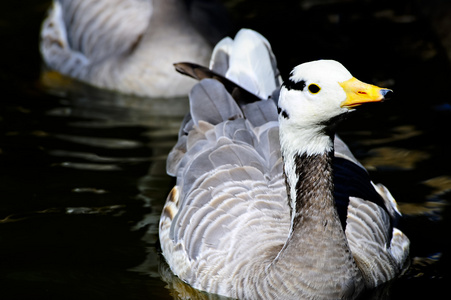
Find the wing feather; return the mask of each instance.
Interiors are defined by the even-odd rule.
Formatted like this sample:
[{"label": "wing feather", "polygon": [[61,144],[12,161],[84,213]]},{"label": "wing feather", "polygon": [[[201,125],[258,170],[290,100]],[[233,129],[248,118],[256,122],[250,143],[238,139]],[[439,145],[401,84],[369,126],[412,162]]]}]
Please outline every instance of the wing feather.
[{"label": "wing feather", "polygon": [[222,84],[216,80],[212,79],[204,79],[199,84],[195,85],[190,93],[190,110],[192,118],[195,124],[198,124],[199,120],[201,120],[213,124],[217,124],[227,119],[234,118],[243,117],[241,110],[227,91],[224,89]]},{"label": "wing feather", "polygon": [[152,9],[151,2],[147,1],[131,0],[99,0],[95,1],[73,0],[58,0],[62,7],[64,13],[63,17],[68,39],[72,50],[82,53],[93,62],[102,60],[112,55],[116,55],[128,52],[134,45],[149,25]]},{"label": "wing feather", "polygon": [[355,197],[350,197],[346,230],[345,232],[353,255],[363,275],[367,287],[371,288],[388,281],[394,278],[402,269],[406,256],[406,250],[402,255],[398,255],[398,249],[404,247],[404,251],[409,243],[408,239],[403,235],[397,235],[396,239],[391,238],[398,230],[393,228],[390,223],[390,217],[388,213],[378,205],[372,202]]}]

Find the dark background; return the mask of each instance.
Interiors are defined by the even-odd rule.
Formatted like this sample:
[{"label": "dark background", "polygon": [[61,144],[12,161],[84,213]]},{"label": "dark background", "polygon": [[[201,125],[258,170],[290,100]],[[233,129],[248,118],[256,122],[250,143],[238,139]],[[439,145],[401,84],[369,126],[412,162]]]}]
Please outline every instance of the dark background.
[{"label": "dark background", "polygon": [[[1,1],[0,13],[0,299],[178,299],[175,291],[167,287],[164,266],[158,254],[157,225],[161,208],[172,183],[164,172],[165,156],[176,140],[176,132],[187,106],[183,100],[157,100],[133,98],[103,91],[59,78],[41,77],[42,64],[38,48],[40,26],[50,1],[24,0],[20,1]],[[242,27],[252,28],[263,34],[271,44],[284,78],[295,64],[326,57],[340,61],[359,79],[393,89],[396,95],[392,101],[365,107],[341,125],[340,134],[367,168],[375,181],[384,183],[397,199],[405,216],[399,227],[411,238],[412,267],[402,278],[387,286],[386,299],[444,299],[449,294],[451,161],[449,154],[451,107],[451,18],[451,5],[446,1],[307,0],[303,1],[223,1],[231,21],[230,36]]]}]

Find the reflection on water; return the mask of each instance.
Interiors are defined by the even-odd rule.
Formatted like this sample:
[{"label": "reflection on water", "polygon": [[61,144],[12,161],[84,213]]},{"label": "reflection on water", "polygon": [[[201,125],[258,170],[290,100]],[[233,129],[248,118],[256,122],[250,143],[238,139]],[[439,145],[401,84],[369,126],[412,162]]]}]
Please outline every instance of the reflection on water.
[{"label": "reflection on water", "polygon": [[[26,0],[26,11],[12,2],[3,10],[12,12],[0,24],[0,34],[10,42],[5,45],[0,68],[2,95],[0,106],[0,280],[3,296],[9,299],[78,299],[82,298],[171,299],[221,299],[192,289],[172,276],[158,252],[158,219],[166,196],[173,183],[165,173],[166,155],[175,142],[181,121],[188,108],[187,99],[145,99],[99,90],[49,72],[40,73],[37,40],[38,27],[49,1]],[[374,299],[421,299],[425,294],[431,299],[446,289],[445,279],[449,272],[449,208],[451,189],[451,162],[448,152],[450,109],[449,85],[451,74],[448,61],[422,19],[413,17],[413,12],[401,4],[393,10],[388,3],[357,5],[342,4],[315,6],[307,13],[301,13],[296,1],[281,2],[277,16],[270,4],[255,5],[254,1],[226,1],[238,24],[260,30],[272,42],[284,76],[293,64],[320,57],[335,58],[343,61],[356,76],[372,82],[385,81],[386,87],[394,89],[397,96],[393,101],[365,108],[343,123],[340,134],[371,173],[375,181],[384,183],[393,193],[406,217],[400,225],[412,242],[412,267],[403,278],[367,296]],[[367,38],[362,32],[383,32],[387,43],[365,42],[364,47],[355,37],[356,31]],[[300,30],[279,30],[266,20],[277,17],[280,25],[291,29],[295,19]],[[308,47],[293,50],[292,40],[298,33]],[[361,61],[355,60],[362,48],[366,49]],[[23,23],[18,16],[31,16],[28,23]]]},{"label": "reflection on water", "polygon": [[[165,155],[175,142],[180,123],[187,110],[187,99],[146,99],[126,96],[94,89],[79,83],[64,79],[64,85],[49,85],[48,81],[41,81],[40,91],[48,97],[45,110],[35,109],[34,99],[25,99],[18,110],[15,103],[7,103],[6,108],[14,111],[15,127],[5,132],[2,148],[3,164],[2,177],[11,177],[6,182],[14,181],[14,187],[3,186],[3,197],[8,196],[1,207],[0,234],[2,241],[1,254],[8,257],[8,263],[2,265],[2,280],[12,288],[4,292],[8,295],[34,299],[34,295],[48,297],[65,295],[67,288],[77,290],[70,298],[82,298],[87,294],[92,296],[133,298],[130,294],[140,298],[152,297],[156,293],[163,300],[166,293],[165,284],[159,278],[159,258],[156,246],[158,223],[161,207],[172,180],[165,175]],[[14,289],[23,284],[32,285],[27,291],[18,291]],[[159,280],[153,282],[149,275]],[[30,250],[31,254],[23,258]]]}]

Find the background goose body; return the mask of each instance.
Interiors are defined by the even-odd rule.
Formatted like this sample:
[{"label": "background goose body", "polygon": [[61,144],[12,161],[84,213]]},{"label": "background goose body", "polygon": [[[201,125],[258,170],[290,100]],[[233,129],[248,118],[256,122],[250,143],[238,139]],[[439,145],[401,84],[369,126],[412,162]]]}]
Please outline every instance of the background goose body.
[{"label": "background goose body", "polygon": [[[172,63],[188,58],[195,63],[208,64],[212,48],[210,43],[197,29],[188,11],[188,2],[181,0],[102,0],[95,1],[76,0],[55,0],[42,27],[40,48],[44,61],[49,67],[61,73],[99,87],[142,96],[163,97],[185,96],[194,84],[193,80],[173,73]],[[199,12],[193,17],[201,22],[203,16],[222,20],[220,14],[215,12],[215,7],[209,11],[213,3],[205,5],[204,1],[191,1],[190,3],[202,2],[200,9],[190,7],[191,11]],[[210,32],[206,34],[215,42],[224,29],[208,26]]]},{"label": "background goose body", "polygon": [[[309,99],[297,100],[309,87],[310,82],[303,82],[303,70],[309,65],[302,65],[282,87],[278,104],[271,100],[255,102],[239,107],[231,95],[241,94],[234,88],[226,90],[223,84],[213,79],[204,79],[191,90],[190,97],[190,114],[182,124],[178,142],[169,155],[167,168],[169,174],[177,177],[177,183],[169,195],[160,220],[160,240],[163,253],[172,271],[184,281],[201,290],[241,299],[352,299],[358,296],[364,288],[371,288],[393,278],[402,271],[408,255],[409,240],[398,230],[393,228],[393,222],[399,216],[394,200],[384,187],[374,185],[366,172],[339,138],[317,128],[327,129],[326,121],[348,112],[354,104],[335,105],[336,93],[329,93],[322,109],[318,109],[318,103]],[[228,39],[220,43],[214,51],[211,68],[222,74],[232,74],[242,87],[264,99],[271,95],[269,89],[277,87],[279,78],[274,57],[268,42],[261,35],[249,30],[241,30],[233,41]],[[314,69],[340,73],[343,81],[349,80],[350,73],[336,62],[324,61],[312,65]],[[326,94],[329,87],[319,72],[307,71]],[[249,69],[232,63],[246,61],[256,53],[260,55]],[[324,122],[319,127],[308,118]],[[235,54],[245,59],[232,59]],[[306,121],[300,128],[299,119]],[[309,110],[307,117],[302,114]],[[341,87],[336,83],[338,92]]]}]

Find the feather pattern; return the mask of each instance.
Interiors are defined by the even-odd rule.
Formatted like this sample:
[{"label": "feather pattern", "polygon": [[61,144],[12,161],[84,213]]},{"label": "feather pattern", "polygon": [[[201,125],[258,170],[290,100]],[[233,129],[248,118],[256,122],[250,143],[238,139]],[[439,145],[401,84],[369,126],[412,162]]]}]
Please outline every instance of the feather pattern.
[{"label": "feather pattern", "polygon": [[252,30],[241,29],[237,34],[234,40],[226,38],[217,44],[213,52],[210,64],[210,69],[224,76],[249,91],[250,91],[264,99],[270,97],[274,90],[279,87],[281,80],[277,67],[276,59],[272,51],[270,44],[264,36]]},{"label": "feather pattern", "polygon": [[[200,12],[194,7],[188,7],[183,0],[99,0],[95,1],[73,0],[53,0],[49,13],[42,26],[40,48],[44,60],[48,67],[66,75],[99,87],[142,96],[164,97],[185,96],[193,86],[194,81],[174,73],[171,64],[186,59],[202,64],[208,63],[212,49],[211,45],[197,29],[196,24],[203,16],[217,13],[214,5],[203,5]],[[209,28],[212,33],[216,30],[213,23]],[[196,12],[194,20],[189,12]],[[190,1],[191,5],[196,6],[196,1]],[[218,32],[224,29],[218,27]],[[183,48],[176,46],[183,44]]]},{"label": "feather pattern", "polygon": [[[386,188],[372,183],[366,171],[339,137],[334,138],[334,152],[312,155],[307,153],[285,152],[282,160],[281,135],[276,102],[262,100],[245,104],[232,95],[231,89],[216,80],[226,68],[233,68],[231,48],[237,47],[234,40],[228,38],[219,44],[213,55],[215,62],[214,76],[206,76],[190,92],[190,113],[182,123],[178,141],[168,156],[167,172],[177,178],[176,184],[169,195],[160,220],[160,238],[163,254],[174,273],[193,287],[210,292],[241,299],[338,299],[355,299],[364,288],[372,288],[395,277],[406,265],[409,243],[408,238],[392,226],[399,215],[395,201]],[[279,77],[276,69],[270,74],[260,73],[258,66],[253,76],[237,76],[234,84],[239,85],[243,79],[249,92],[259,94],[258,86],[249,84],[248,78],[266,76],[272,79]],[[287,155],[293,155],[293,176],[286,176],[290,162]],[[303,199],[322,199],[313,203]],[[260,41],[269,52],[265,40]],[[264,58],[272,61],[270,54]],[[289,191],[294,184],[294,194]],[[293,197],[296,204],[289,204]],[[252,65],[247,71],[253,73]]]}]

